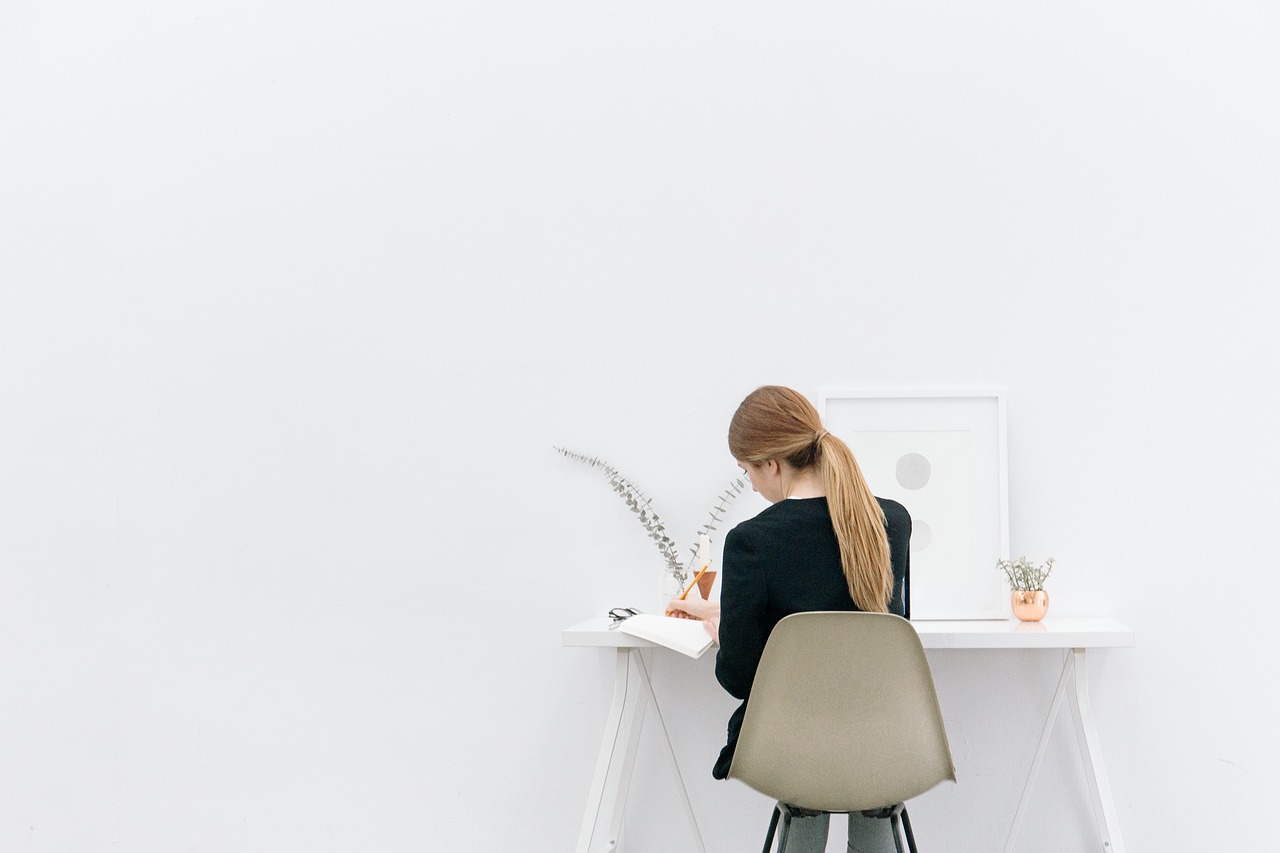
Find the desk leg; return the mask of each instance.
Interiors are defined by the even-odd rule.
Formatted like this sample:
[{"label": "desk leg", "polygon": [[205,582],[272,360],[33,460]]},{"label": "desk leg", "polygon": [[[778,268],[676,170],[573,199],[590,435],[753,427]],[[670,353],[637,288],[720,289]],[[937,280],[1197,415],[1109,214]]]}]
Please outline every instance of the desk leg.
[{"label": "desk leg", "polygon": [[1095,819],[1103,853],[1123,853],[1117,814],[1106,774],[1099,740],[1089,698],[1085,648],[1075,648],[1067,653],[1059,681],[1003,853],[1012,853],[1017,834],[1057,716],[1069,682],[1073,688],[1070,695],[1079,748],[1094,809]]},{"label": "desk leg", "polygon": [[1101,748],[1089,698],[1085,648],[1075,648],[1070,653],[1074,661],[1074,691],[1071,695],[1071,701],[1081,755],[1093,802],[1096,822],[1104,853],[1123,853],[1123,845],[1120,835],[1118,818],[1104,764]]},{"label": "desk leg", "polygon": [[616,751],[617,737],[620,729],[626,701],[629,666],[629,649],[618,649],[616,655],[613,699],[607,720],[601,746],[575,853],[588,853],[597,822],[610,766]]},{"label": "desk leg", "polygon": [[674,777],[696,846],[699,853],[707,853],[702,839],[693,809],[683,782],[677,760],[660,709],[653,691],[647,667],[642,654],[637,654],[636,659],[640,669],[642,688],[647,693],[654,708],[654,716],[658,723],[659,732],[666,750]]},{"label": "desk leg", "polygon": [[1069,654],[1065,660],[1058,684],[1050,708],[1014,818],[1012,826],[1003,853],[1012,853],[1015,841],[1021,825],[1026,807],[1030,799],[1031,792],[1046,750],[1053,727],[1073,671],[1073,659]]},{"label": "desk leg", "polygon": [[[609,844],[606,849],[611,853],[616,850],[620,836],[634,763],[649,698],[649,694],[643,690],[639,690],[634,701],[626,749],[619,775],[612,812],[609,823]],[[642,655],[636,650],[635,659],[638,663],[643,660]]]}]

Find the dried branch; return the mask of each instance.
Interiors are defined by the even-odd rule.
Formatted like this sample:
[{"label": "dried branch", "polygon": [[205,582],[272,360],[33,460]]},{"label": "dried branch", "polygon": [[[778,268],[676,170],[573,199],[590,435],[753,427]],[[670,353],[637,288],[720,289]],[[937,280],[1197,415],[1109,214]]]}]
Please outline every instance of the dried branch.
[{"label": "dried branch", "polygon": [[615,468],[597,457],[590,457],[556,446],[556,451],[569,458],[595,468],[601,468],[613,489],[624,501],[632,512],[638,516],[640,522],[655,544],[666,564],[668,570],[682,582],[685,578],[685,570],[678,559],[675,542],[668,536],[664,524],[647,496]]},{"label": "dried branch", "polygon": [[[710,519],[697,531],[697,536],[706,535],[717,529],[717,525],[721,522],[729,504],[746,490],[747,484],[742,478],[731,481],[725,492],[720,495],[717,503],[709,512]],[[696,559],[697,553],[697,544],[691,548]]]},{"label": "dried branch", "polygon": [[[688,565],[682,566],[679,561],[674,541],[667,534],[665,526],[652,505],[651,499],[615,468],[598,457],[591,457],[556,446],[555,451],[568,458],[594,468],[602,469],[612,488],[624,501],[632,512],[637,515],[643,527],[654,542],[667,566],[667,570],[682,584],[686,582],[697,558],[698,552],[696,541],[690,549],[693,555]],[[698,539],[704,534],[709,535],[723,519],[728,506],[736,497],[746,491],[747,482],[739,478],[731,481],[709,513],[709,519],[697,532]]]}]

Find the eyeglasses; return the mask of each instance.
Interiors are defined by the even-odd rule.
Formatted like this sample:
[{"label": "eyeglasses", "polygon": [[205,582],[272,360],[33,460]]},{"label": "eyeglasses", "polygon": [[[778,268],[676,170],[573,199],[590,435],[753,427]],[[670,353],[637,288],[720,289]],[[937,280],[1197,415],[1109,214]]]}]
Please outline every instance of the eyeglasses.
[{"label": "eyeglasses", "polygon": [[608,616],[616,624],[640,613],[639,609],[627,607],[628,608],[614,608],[608,611]]}]

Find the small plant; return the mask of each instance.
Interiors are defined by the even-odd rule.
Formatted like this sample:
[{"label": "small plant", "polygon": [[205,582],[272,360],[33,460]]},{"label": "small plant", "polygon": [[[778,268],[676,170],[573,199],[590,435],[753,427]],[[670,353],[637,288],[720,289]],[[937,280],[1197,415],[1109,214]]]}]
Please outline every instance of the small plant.
[{"label": "small plant", "polygon": [[[556,451],[566,457],[582,463],[589,467],[602,469],[612,488],[624,501],[632,512],[638,516],[639,520],[659,551],[666,565],[666,569],[682,585],[688,580],[689,574],[698,553],[697,542],[690,549],[693,555],[687,565],[681,565],[674,542],[668,535],[664,524],[652,504],[652,500],[615,468],[597,457],[590,457],[556,446]],[[710,518],[698,531],[698,537],[715,530],[730,502],[746,490],[746,482],[739,478],[730,482],[726,490],[718,496],[718,501],[710,511]]]},{"label": "small plant", "polygon": [[1023,556],[1016,560],[998,560],[998,568],[1003,571],[1012,590],[1017,591],[1043,591],[1043,584],[1050,574],[1054,563],[1054,558],[1050,557],[1042,566],[1030,562]]}]

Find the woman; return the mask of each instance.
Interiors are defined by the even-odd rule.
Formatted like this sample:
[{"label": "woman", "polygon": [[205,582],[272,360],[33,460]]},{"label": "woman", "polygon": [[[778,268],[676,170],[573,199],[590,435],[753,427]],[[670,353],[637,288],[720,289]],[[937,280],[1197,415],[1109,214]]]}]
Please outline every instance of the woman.
[{"label": "woman", "polygon": [[[829,610],[906,613],[905,592],[911,519],[900,503],[873,497],[847,444],[823,429],[818,412],[803,395],[782,386],[764,386],[751,393],[736,410],[729,428],[729,449],[757,491],[772,505],[731,530],[725,538],[720,603],[691,599],[671,601],[669,609],[703,620],[719,647],[715,672],[721,685],[742,704],[728,721],[728,740],[712,772],[716,779],[727,777],[754,676],[770,632],[783,617],[797,612]],[[848,849],[854,853],[878,853],[895,850],[888,821],[850,815]],[[821,815],[794,819],[788,847],[796,852],[825,850],[829,817]]]}]

